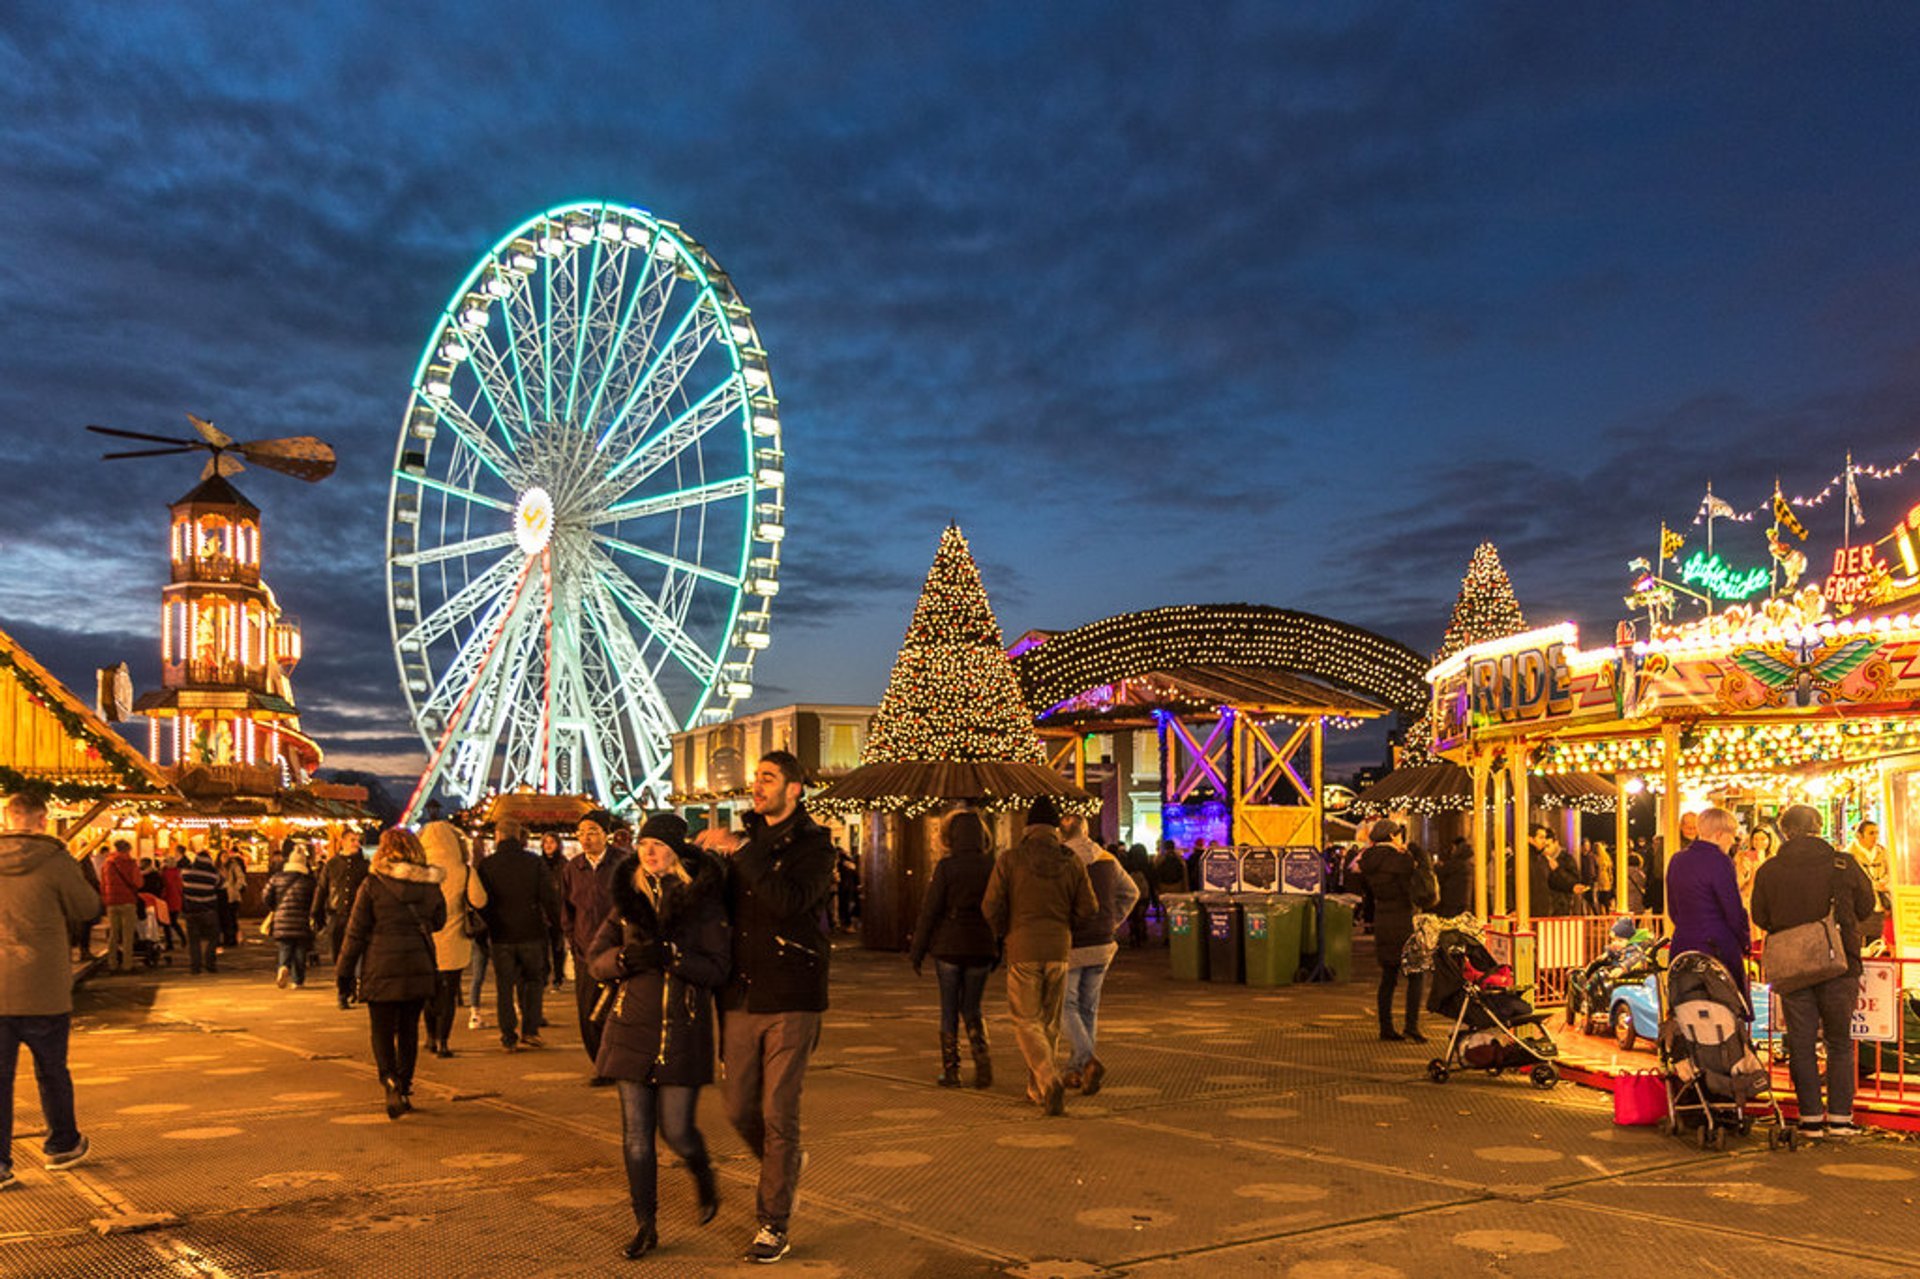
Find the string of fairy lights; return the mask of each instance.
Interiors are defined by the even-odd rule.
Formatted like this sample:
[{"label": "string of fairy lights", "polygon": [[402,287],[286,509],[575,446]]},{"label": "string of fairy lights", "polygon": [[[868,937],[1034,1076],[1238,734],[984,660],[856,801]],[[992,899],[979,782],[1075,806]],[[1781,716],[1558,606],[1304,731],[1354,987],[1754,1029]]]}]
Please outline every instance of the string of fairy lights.
[{"label": "string of fairy lights", "polygon": [[[1906,717],[1873,717],[1801,723],[1718,724],[1691,729],[1679,738],[1679,767],[1690,779],[1703,780],[1755,776],[1782,777],[1794,769],[1818,767],[1824,770],[1920,748],[1920,724]],[[1544,744],[1537,750],[1536,767],[1542,773],[1592,772],[1637,774],[1656,779],[1664,768],[1664,745],[1658,737],[1642,736]]]},{"label": "string of fairy lights", "polygon": [[[1465,648],[1524,632],[1527,628],[1522,609],[1494,543],[1487,541],[1478,545],[1469,560],[1442,642],[1431,663],[1436,666]],[[1401,766],[1416,766],[1434,762],[1432,708],[1429,704],[1404,735],[1400,758]]]}]

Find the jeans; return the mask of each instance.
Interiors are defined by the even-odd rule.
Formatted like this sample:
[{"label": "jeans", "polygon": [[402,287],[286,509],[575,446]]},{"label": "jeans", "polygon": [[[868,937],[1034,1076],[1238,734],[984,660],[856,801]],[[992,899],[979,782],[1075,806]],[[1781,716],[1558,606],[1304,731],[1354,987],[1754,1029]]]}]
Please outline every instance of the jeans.
[{"label": "jeans", "polygon": [[537,1035],[542,1023],[543,992],[547,976],[548,946],[543,940],[520,943],[494,942],[491,957],[495,972],[498,1027],[502,1043],[510,1046],[523,1036]]},{"label": "jeans", "polygon": [[217,971],[215,948],[218,942],[218,915],[215,908],[182,912],[191,972],[198,973],[204,968],[207,972]]},{"label": "jeans", "polygon": [[[1856,1082],[1852,1016],[1859,992],[1860,977],[1844,974],[1806,989],[1779,995],[1785,1016],[1785,1040],[1789,1055],[1789,1072],[1794,1088],[1800,1121],[1810,1123],[1826,1120],[1851,1121]],[[1816,1053],[1816,1041],[1824,1040],[1826,1048],[1825,1101],[1823,1106],[1821,1073]]]},{"label": "jeans", "polygon": [[755,1210],[760,1224],[786,1231],[800,1169],[800,1100],[806,1067],[819,1039],[822,1016],[819,1012],[751,1013],[742,1008],[724,1012],[722,1060],[726,1071],[725,1103],[729,1121],[761,1163]]},{"label": "jeans", "polygon": [[456,1017],[459,989],[465,974],[463,969],[443,969],[436,972],[435,991],[427,1010],[427,1030],[430,1043],[444,1043],[448,1041]]},{"label": "jeans", "polygon": [[476,1010],[480,1008],[486,976],[490,963],[491,948],[486,936],[472,938],[472,953],[465,973],[469,984],[467,1001],[470,1007]]},{"label": "jeans", "polygon": [[41,1150],[48,1155],[71,1151],[80,1144],[81,1136],[75,1120],[73,1083],[66,1062],[72,1014],[0,1016],[0,1169],[10,1168],[14,1097],[18,1050],[23,1043],[32,1055],[42,1108],[49,1132]]},{"label": "jeans", "polygon": [[[1393,1030],[1392,1017],[1393,992],[1401,972],[1401,964],[1397,961],[1390,964],[1382,962],[1380,983],[1377,992],[1377,1009],[1380,1029],[1383,1034]],[[1406,977],[1405,1029],[1417,1032],[1424,979],[1424,974],[1412,973]]]},{"label": "jeans", "polygon": [[1110,965],[1110,961],[1069,968],[1065,991],[1063,1022],[1070,1046],[1068,1069],[1082,1072],[1095,1055],[1098,1007],[1105,977]]},{"label": "jeans", "polygon": [[131,968],[135,961],[134,939],[137,921],[137,909],[132,903],[107,906],[106,913],[108,930],[107,941],[107,953],[110,966],[115,971]]},{"label": "jeans", "polygon": [[635,1221],[646,1226],[654,1221],[657,1204],[657,1169],[656,1132],[698,1177],[709,1165],[705,1142],[695,1122],[699,1086],[653,1085],[624,1078],[618,1084],[622,1113],[624,1163]]},{"label": "jeans", "polygon": [[420,1024],[424,1000],[416,999],[401,1001],[369,1001],[366,1006],[369,1014],[373,1057],[383,1083],[393,1083],[401,1093],[410,1093],[417,1059]]},{"label": "jeans", "polygon": [[935,959],[935,964],[941,998],[940,1033],[944,1036],[958,1037],[961,1020],[969,1027],[980,1025],[982,1018],[981,1007],[985,986],[992,965],[986,961],[964,964]]},{"label": "jeans", "polygon": [[289,939],[276,939],[278,967],[289,969],[295,986],[305,985],[307,968],[307,958],[311,942],[308,937]]},{"label": "jeans", "polygon": [[1058,1081],[1055,1059],[1061,1026],[1068,965],[1063,961],[1008,963],[1007,986],[1009,1011],[1014,1023],[1016,1039],[1028,1069],[1033,1087],[1044,1093]]}]

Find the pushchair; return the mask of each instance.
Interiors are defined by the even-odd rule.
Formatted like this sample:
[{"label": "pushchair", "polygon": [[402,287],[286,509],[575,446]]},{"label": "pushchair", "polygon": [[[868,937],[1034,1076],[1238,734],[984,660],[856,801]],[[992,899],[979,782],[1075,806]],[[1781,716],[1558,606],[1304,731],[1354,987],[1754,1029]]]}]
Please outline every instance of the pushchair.
[{"label": "pushchair", "polygon": [[1496,1077],[1508,1069],[1526,1069],[1534,1086],[1548,1090],[1558,1082],[1557,1047],[1526,996],[1527,988],[1514,986],[1511,967],[1495,962],[1476,929],[1454,927],[1441,932],[1434,947],[1427,1009],[1454,1020],[1443,1054],[1428,1061],[1427,1074],[1433,1082],[1444,1083],[1455,1069],[1481,1069]]},{"label": "pushchair", "polygon": [[134,952],[139,961],[147,968],[156,967],[163,959],[170,966],[173,958],[163,942],[165,928],[170,919],[170,914],[164,898],[143,892],[139,897],[143,908],[139,913],[134,930]]},{"label": "pushchair", "polygon": [[1769,1124],[1769,1148],[1793,1147],[1796,1138],[1772,1093],[1771,1073],[1754,1049],[1751,1033],[1752,1011],[1746,996],[1724,965],[1712,955],[1689,951],[1670,960],[1663,985],[1663,1016],[1657,1042],[1660,1064],[1667,1083],[1668,1115],[1662,1126],[1670,1135],[1693,1130],[1702,1149],[1724,1149],[1729,1129],[1745,1136],[1757,1120]]},{"label": "pushchair", "polygon": [[1603,953],[1577,972],[1570,974],[1564,1012],[1565,1024],[1587,1034],[1593,1034],[1595,1019],[1607,1019],[1613,1003],[1613,993],[1619,986],[1639,984],[1657,971],[1659,950],[1666,944],[1644,929],[1637,929],[1627,918],[1622,918],[1612,929],[1612,942]]}]

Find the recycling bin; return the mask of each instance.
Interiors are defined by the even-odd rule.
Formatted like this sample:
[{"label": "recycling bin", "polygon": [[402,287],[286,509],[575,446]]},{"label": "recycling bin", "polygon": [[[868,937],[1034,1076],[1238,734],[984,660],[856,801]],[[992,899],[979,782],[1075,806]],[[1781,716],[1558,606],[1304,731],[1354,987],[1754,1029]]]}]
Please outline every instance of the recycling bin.
[{"label": "recycling bin", "polygon": [[1172,976],[1177,980],[1204,981],[1208,976],[1208,955],[1201,910],[1194,896],[1186,893],[1166,893],[1161,896],[1165,916]]},{"label": "recycling bin", "polygon": [[1354,916],[1352,904],[1333,897],[1322,898],[1322,909],[1318,932],[1318,962],[1330,975],[1325,980],[1344,982],[1351,980],[1353,967],[1352,951]]},{"label": "recycling bin", "polygon": [[1231,896],[1224,894],[1200,894],[1198,899],[1202,910],[1207,956],[1207,979],[1216,983],[1238,984],[1244,980],[1243,908]]},{"label": "recycling bin", "polygon": [[1301,967],[1301,934],[1303,922],[1310,913],[1311,899],[1299,895],[1247,894],[1241,900],[1244,916],[1244,955],[1246,984],[1256,987],[1274,987],[1294,983]]}]

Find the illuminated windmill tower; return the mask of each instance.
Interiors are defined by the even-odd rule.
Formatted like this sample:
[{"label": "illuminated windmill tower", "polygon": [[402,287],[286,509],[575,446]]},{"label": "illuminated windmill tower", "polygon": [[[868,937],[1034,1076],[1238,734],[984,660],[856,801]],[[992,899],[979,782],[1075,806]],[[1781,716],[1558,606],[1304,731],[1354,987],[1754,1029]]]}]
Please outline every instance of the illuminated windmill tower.
[{"label": "illuminated windmill tower", "polygon": [[333,470],[333,450],[310,437],[239,444],[198,419],[192,419],[202,439],[174,439],[89,427],[101,433],[165,443],[171,447],[106,456],[133,456],[201,450],[213,453],[198,485],[170,506],[169,539],[170,578],[162,591],[162,688],[142,695],[133,708],[149,718],[148,756],[180,780],[197,771],[224,789],[255,794],[307,784],[322,760],[320,748],[301,731],[289,676],[302,655],[299,623],[283,614],[261,575],[262,544],[260,511],[225,478],[243,468],[240,459],[315,481]]}]

